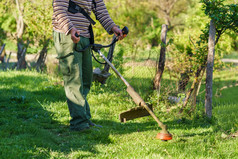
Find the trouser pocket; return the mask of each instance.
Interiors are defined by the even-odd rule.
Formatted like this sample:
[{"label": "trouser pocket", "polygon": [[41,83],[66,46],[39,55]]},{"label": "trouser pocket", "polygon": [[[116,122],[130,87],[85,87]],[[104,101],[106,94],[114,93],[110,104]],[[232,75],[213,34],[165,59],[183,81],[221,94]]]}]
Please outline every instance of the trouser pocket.
[{"label": "trouser pocket", "polygon": [[63,33],[55,32],[55,31],[53,32],[54,44],[58,57],[57,55],[58,60],[59,59],[66,57],[70,56],[68,55],[73,55],[74,49],[74,47],[75,45],[71,39],[71,35],[66,35]]}]

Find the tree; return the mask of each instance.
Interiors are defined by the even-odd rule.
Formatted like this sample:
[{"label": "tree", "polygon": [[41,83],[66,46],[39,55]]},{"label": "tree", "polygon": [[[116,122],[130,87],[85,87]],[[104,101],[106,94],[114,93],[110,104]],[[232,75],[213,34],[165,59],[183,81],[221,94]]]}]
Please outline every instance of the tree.
[{"label": "tree", "polygon": [[24,7],[25,7],[24,17],[26,26],[27,26],[26,31],[33,44],[40,48],[41,48],[38,59],[35,66],[38,72],[43,70],[45,65],[45,61],[47,54],[49,44],[52,42],[52,27],[51,23],[52,19],[52,13],[53,11],[52,6],[52,2],[47,0],[37,1],[32,0],[30,3],[25,3]]},{"label": "tree", "polygon": [[[42,70],[46,56],[48,44],[52,41],[52,28],[51,24],[52,8],[52,2],[47,0],[38,1],[34,0],[3,0],[0,4],[3,8],[2,9],[8,16],[8,19],[5,19],[2,23],[6,23],[7,20],[13,17],[16,20],[11,21],[13,25],[9,25],[12,29],[10,30],[4,27],[4,32],[8,32],[12,35],[7,37],[12,40],[11,36],[17,43],[17,55],[18,61],[17,66],[16,64],[17,69],[24,69],[28,66],[25,60],[25,54],[27,53],[27,49],[29,45],[34,46],[38,48],[42,48],[39,58],[38,58],[36,66],[37,70]],[[1,20],[1,15],[0,18]]]},{"label": "tree", "polygon": [[179,17],[182,13],[186,13],[188,6],[190,6],[191,2],[190,0],[148,0],[152,3],[151,7],[155,10],[157,11],[157,13],[158,17],[163,19],[165,24],[168,25],[168,29],[171,30],[178,26],[183,25],[184,25],[184,21],[180,18]]},{"label": "tree", "polygon": [[[212,114],[212,99],[211,101],[212,93],[212,77],[214,58],[213,51],[212,40],[210,40],[211,44],[208,48],[209,30],[210,26],[212,28],[210,34],[212,38],[216,38],[214,42],[214,46],[217,44],[220,38],[228,29],[231,31],[237,32],[238,28],[238,21],[237,23],[238,15],[236,14],[238,11],[238,6],[235,4],[230,4],[224,5],[224,0],[219,0],[215,1],[211,0],[202,0],[203,8],[204,11],[206,15],[207,15],[211,18],[212,22],[211,24],[216,26],[215,29],[215,36],[211,33],[214,32],[214,27],[213,27],[208,24],[206,26],[199,38],[199,40],[196,44],[195,49],[197,53],[193,55],[194,60],[194,64],[198,66],[197,71],[193,71],[196,72],[196,77],[198,77],[204,68],[208,65],[207,80],[206,78],[207,84],[206,94],[205,101],[205,106],[206,112],[208,117],[211,118]],[[184,104],[181,110],[180,109],[180,113],[182,112],[186,105]],[[197,78],[195,78],[193,85],[198,82]],[[189,96],[194,89],[192,89],[187,93]],[[210,49],[209,54],[208,53],[208,49]],[[187,99],[190,97],[188,96],[185,98]]]},{"label": "tree", "polygon": [[[214,56],[215,50],[215,46],[218,42],[222,34],[228,29],[237,32],[238,30],[238,20],[237,22],[238,16],[238,5],[236,4],[232,4],[224,5],[224,0],[210,1],[212,0],[202,0],[202,1],[204,5],[205,12],[211,19],[209,34],[208,50],[207,61],[207,67],[206,86],[206,90],[205,107],[206,113],[209,118],[213,117],[212,116],[212,83]],[[215,37],[215,33],[216,35],[216,40]]]}]

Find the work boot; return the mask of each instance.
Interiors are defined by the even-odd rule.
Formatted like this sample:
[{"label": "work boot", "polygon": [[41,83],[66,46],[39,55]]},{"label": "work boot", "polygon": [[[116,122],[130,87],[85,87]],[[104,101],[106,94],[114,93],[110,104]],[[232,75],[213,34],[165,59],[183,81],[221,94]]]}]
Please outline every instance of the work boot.
[{"label": "work boot", "polygon": [[101,128],[104,126],[98,125],[94,123],[93,123],[90,119],[88,123],[90,127],[94,127]]}]

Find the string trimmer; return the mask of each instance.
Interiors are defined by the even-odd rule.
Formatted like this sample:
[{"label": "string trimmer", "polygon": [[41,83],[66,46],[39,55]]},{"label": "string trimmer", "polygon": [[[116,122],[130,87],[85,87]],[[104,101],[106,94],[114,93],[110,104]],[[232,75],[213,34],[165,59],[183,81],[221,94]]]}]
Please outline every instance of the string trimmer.
[{"label": "string trimmer", "polygon": [[[92,50],[98,53],[113,70],[123,82],[127,87],[127,91],[132,98],[134,102],[139,106],[135,108],[134,108],[120,114],[120,120],[121,122],[125,122],[136,118],[145,116],[150,115],[152,116],[154,120],[158,123],[159,127],[162,129],[160,133],[157,134],[156,138],[165,141],[170,140],[172,139],[172,135],[168,132],[167,127],[167,126],[162,123],[156,116],[152,110],[152,107],[147,105],[137,92],[134,89],[125,79],[117,70],[107,58],[101,53],[100,49],[109,47],[118,41],[118,40],[117,36],[112,42],[111,44],[107,45],[95,44],[91,44],[81,50],[76,50],[78,51],[82,51],[88,48],[89,47],[91,47]],[[122,30],[124,36],[126,36],[128,34],[129,30],[126,26]]]}]

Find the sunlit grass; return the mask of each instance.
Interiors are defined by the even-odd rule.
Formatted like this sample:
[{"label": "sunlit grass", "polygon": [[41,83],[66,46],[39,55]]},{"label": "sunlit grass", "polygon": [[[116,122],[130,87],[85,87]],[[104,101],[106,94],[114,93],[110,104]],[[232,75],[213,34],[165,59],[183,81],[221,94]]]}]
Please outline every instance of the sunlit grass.
[{"label": "sunlit grass", "polygon": [[[199,115],[199,118],[178,120],[172,116],[167,118],[163,117],[162,121],[169,126],[169,130],[173,135],[173,140],[165,142],[155,139],[156,134],[160,132],[160,129],[151,117],[146,117],[130,121],[124,124],[119,122],[118,116],[122,112],[135,106],[131,98],[125,90],[124,84],[116,77],[112,75],[105,86],[94,83],[88,98],[88,100],[91,106],[92,120],[97,123],[104,126],[100,131],[93,131],[89,133],[79,133],[69,131],[69,123],[70,117],[67,106],[63,87],[60,83],[62,79],[31,71],[9,71],[0,73],[0,154],[1,158],[89,158],[122,158],[120,159],[130,158],[235,158],[238,156],[238,139],[229,137],[230,134],[238,130],[237,105],[235,93],[228,93],[237,91],[236,87],[229,88],[222,91],[224,98],[229,94],[229,100],[218,97],[214,99],[215,105],[213,111],[214,116],[212,122]],[[141,74],[133,74],[128,68],[123,75],[143,97],[148,97],[147,93],[151,93],[152,90],[148,89],[151,83],[151,70],[145,68]],[[215,73],[214,77],[215,83],[223,84],[234,79],[219,78],[225,74],[230,75],[226,72]],[[157,115],[161,113],[158,107],[155,112]],[[143,70],[139,66],[138,70]]]}]

